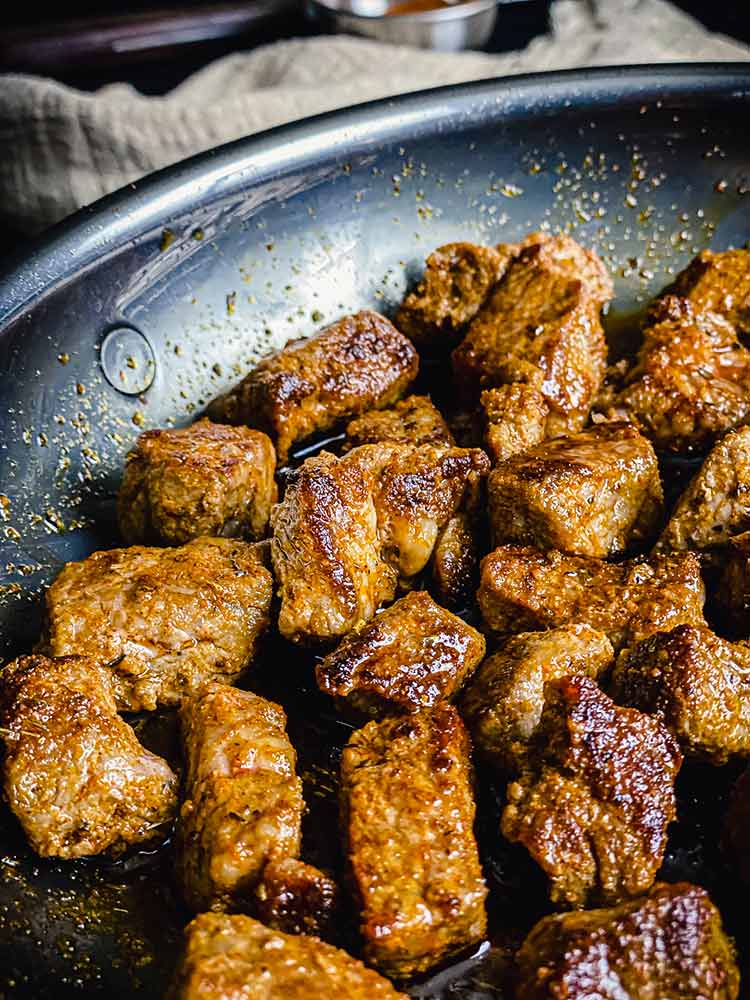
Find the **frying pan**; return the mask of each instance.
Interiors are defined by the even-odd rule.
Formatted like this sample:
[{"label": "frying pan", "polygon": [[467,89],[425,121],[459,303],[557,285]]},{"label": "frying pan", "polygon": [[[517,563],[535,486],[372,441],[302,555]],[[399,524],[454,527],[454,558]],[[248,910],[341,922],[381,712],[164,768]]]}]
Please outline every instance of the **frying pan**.
[{"label": "frying pan", "polygon": [[[614,358],[631,350],[643,305],[701,248],[744,244],[750,234],[750,68],[741,65],[617,69],[529,76],[432,91],[331,114],[226,146],[159,173],[85,210],[50,233],[0,279],[0,657],[30,649],[40,630],[40,592],[64,562],[117,543],[112,504],[125,451],[143,428],[188,422],[265,352],[344,313],[367,305],[391,313],[431,249],[448,240],[511,241],[540,226],[566,230],[602,255],[615,276],[616,299],[606,321]],[[135,854],[117,863],[97,860],[60,864],[31,857],[13,817],[0,810],[0,997],[160,996],[171,973],[186,915],[171,887],[169,847]],[[500,842],[497,830],[499,790],[480,773],[479,833],[492,893],[492,945],[411,989],[415,997],[505,997],[510,953],[546,907],[540,878],[523,856]],[[285,703],[306,786],[305,858],[338,870],[335,787],[336,756],[348,733],[311,682],[313,657],[277,643],[247,683]],[[716,847],[732,768],[713,770],[690,764],[680,777],[680,823],[673,828],[664,876],[696,880],[710,888],[738,942],[743,968],[749,964],[742,898]],[[174,758],[172,720],[155,716],[134,720],[144,742]]]}]

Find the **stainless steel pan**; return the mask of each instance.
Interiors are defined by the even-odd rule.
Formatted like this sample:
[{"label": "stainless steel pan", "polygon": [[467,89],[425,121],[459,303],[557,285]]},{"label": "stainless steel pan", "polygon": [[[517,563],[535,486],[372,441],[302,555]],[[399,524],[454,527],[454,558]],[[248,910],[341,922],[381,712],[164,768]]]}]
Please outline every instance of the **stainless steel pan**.
[{"label": "stainless steel pan", "polygon": [[[642,305],[699,249],[742,244],[750,237],[750,69],[744,66],[678,66],[564,73],[481,83],[381,102],[294,125],[230,145],[159,173],[101,202],[54,230],[0,278],[0,656],[7,657],[34,644],[40,628],[39,593],[64,561],[116,543],[112,502],[125,452],[141,428],[188,421],[264,352],[344,312],[366,305],[391,312],[428,251],[448,239],[512,240],[535,228],[564,227],[602,254],[616,275],[616,301],[606,321],[615,354],[629,349]],[[169,848],[119,862],[48,863],[32,857],[7,810],[0,813],[0,997],[160,996],[170,973],[185,915],[169,884]],[[495,790],[483,779],[479,829],[492,892],[493,948],[413,989],[414,996],[503,997],[511,950],[546,906],[538,880],[525,859],[499,843]],[[286,701],[312,807],[305,827],[305,853],[310,859],[337,867],[333,773],[346,731],[313,689],[310,657],[276,646],[273,672],[262,667],[248,682]],[[718,831],[732,769],[706,772],[694,765],[682,774],[681,823],[674,828],[665,875],[699,880],[713,891],[740,943],[743,966],[749,966],[742,898],[717,852]],[[142,738],[174,752],[169,719],[140,720]]]}]

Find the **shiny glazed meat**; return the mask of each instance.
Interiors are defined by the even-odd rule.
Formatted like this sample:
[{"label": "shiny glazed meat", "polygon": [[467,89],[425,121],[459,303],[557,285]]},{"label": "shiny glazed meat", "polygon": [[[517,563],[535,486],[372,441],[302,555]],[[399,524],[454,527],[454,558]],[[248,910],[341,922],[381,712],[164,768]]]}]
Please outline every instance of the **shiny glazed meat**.
[{"label": "shiny glazed meat", "polygon": [[541,549],[553,548],[573,554],[603,558],[617,555],[655,534],[661,518],[663,497],[656,456],[650,443],[629,423],[609,423],[593,427],[573,435],[546,441],[503,462],[491,472],[488,481],[489,516],[494,543],[532,544]]},{"label": "shiny glazed meat", "polygon": [[702,251],[677,277],[666,293],[689,299],[697,310],[714,312],[725,318],[735,329],[742,339],[746,339],[750,333],[750,251],[746,249],[737,249],[720,252]]},{"label": "shiny glazed meat", "polygon": [[343,752],[341,770],[342,819],[351,879],[361,910],[361,929],[366,959],[388,975],[401,979],[424,971],[482,939],[486,925],[484,902],[487,894],[473,831],[475,808],[473,797],[469,739],[457,711],[448,704],[412,715],[371,722],[353,734]]},{"label": "shiny glazed meat", "polygon": [[52,659],[39,655],[21,657],[4,667],[0,676],[0,721],[4,738],[3,787],[6,800],[20,822],[33,849],[44,857],[76,858],[106,851],[116,855],[130,847],[165,838],[177,809],[177,779],[167,763],[141,746],[132,728],[118,716],[109,671],[86,657],[70,656]]},{"label": "shiny glazed meat", "polygon": [[473,500],[468,500],[447,522],[439,534],[432,556],[432,588],[440,603],[447,607],[459,609],[464,608],[473,598],[476,590],[479,564],[478,541],[481,519],[480,512]]},{"label": "shiny glazed meat", "polygon": [[329,430],[341,421],[373,409],[390,405],[402,396],[418,372],[418,356],[412,344],[384,316],[366,310],[338,320],[312,337],[291,342],[280,351],[260,361],[238,386],[212,405],[211,416],[235,424],[246,424],[266,432],[274,442],[280,463],[285,462],[291,448],[317,432]]},{"label": "shiny glazed meat", "polygon": [[703,623],[704,589],[697,558],[690,552],[627,561],[617,564],[551,551],[543,552],[535,548],[509,545],[499,547],[483,560],[478,600],[485,624],[492,632],[503,633],[545,629],[566,624],[586,624],[606,634],[616,650],[632,645],[654,632],[665,631],[680,623]]},{"label": "shiny glazed meat", "polygon": [[283,636],[296,642],[324,642],[339,638],[368,620],[383,602],[394,599],[398,579],[408,580],[424,569],[431,556],[440,530],[458,510],[468,489],[486,473],[489,463],[481,450],[384,443],[360,446],[341,458],[325,452],[307,461],[289,477],[285,497],[272,514],[272,557],[281,603],[278,628]]},{"label": "shiny glazed meat", "polygon": [[55,656],[78,653],[110,664],[118,707],[122,711],[152,710],[159,705],[174,705],[210,678],[230,682],[239,677],[252,661],[260,638],[268,623],[273,581],[255,545],[226,539],[201,538],[174,549],[135,547],[95,552],[84,561],[67,564],[46,594],[46,636],[41,649]]},{"label": "shiny glazed meat", "polygon": [[[475,580],[478,563],[476,540],[478,512],[478,490],[469,490],[459,510],[446,523],[439,533],[434,549],[432,569],[435,590],[440,602],[452,608],[465,605],[476,588]],[[442,416],[427,396],[410,396],[388,409],[369,412],[348,424],[344,451],[363,444],[385,442],[451,448],[455,440]]]},{"label": "shiny glazed meat", "polygon": [[169,995],[170,1000],[312,1000],[319,997],[328,1000],[407,1000],[388,981],[343,951],[313,937],[285,934],[266,927],[255,919],[242,915],[200,914],[186,928],[186,948]]},{"label": "shiny glazed meat", "polygon": [[313,866],[293,858],[269,861],[264,870],[261,883],[256,887],[253,909],[256,916],[268,927],[290,934],[309,934],[324,938],[332,937],[336,932],[336,922],[339,915],[339,890],[335,882],[323,872]]},{"label": "shiny glazed meat", "polygon": [[578,431],[583,427],[606,368],[606,345],[600,319],[601,307],[612,298],[612,282],[598,255],[581,247],[570,237],[538,234],[525,240],[523,247],[470,325],[466,336],[453,353],[455,375],[465,394],[472,397],[478,385],[488,386],[521,381],[540,389],[550,409],[547,424],[547,436]]},{"label": "shiny glazed meat", "polygon": [[718,314],[699,310],[689,300],[669,296],[658,301],[651,311],[636,365],[627,374],[624,387],[615,398],[609,414],[619,419],[633,419],[658,449],[679,454],[698,453],[711,445],[726,431],[750,420],[750,354],[738,341],[734,328]]},{"label": "shiny glazed meat", "polygon": [[384,444],[358,448],[356,460],[369,469],[376,485],[374,495],[379,531],[384,547],[384,558],[396,568],[400,579],[406,583],[427,566],[442,529],[456,513],[472,503],[478,492],[480,482],[489,470],[489,462],[484,452],[476,448],[465,449],[440,446],[422,446],[417,448]]},{"label": "shiny glazed meat", "polygon": [[121,534],[127,543],[156,542],[179,544],[204,535],[215,535],[259,540],[265,536],[271,507],[277,498],[275,475],[275,451],[269,438],[261,432],[245,428],[214,424],[204,419],[187,428],[148,431],[140,435],[136,444],[127,456],[124,476],[118,499],[118,517]]},{"label": "shiny glazed meat", "polygon": [[345,446],[347,450],[357,446],[385,441],[418,445],[454,445],[453,437],[443,417],[427,396],[411,395],[389,408],[381,410],[371,410],[347,424]]},{"label": "shiny glazed meat", "polygon": [[656,546],[658,552],[689,550],[701,551],[703,562],[722,563],[724,555],[723,549],[730,537],[746,530],[750,525],[750,427],[744,427],[726,434],[712,449],[680,498]]},{"label": "shiny glazed meat", "polygon": [[516,1000],[736,1000],[739,992],[739,976],[732,943],[723,930],[721,916],[704,889],[687,883],[657,883],[647,895],[612,908],[546,916],[535,925],[518,955],[519,977]]},{"label": "shiny glazed meat", "polygon": [[604,634],[584,624],[574,624],[539,632],[522,633],[506,640],[497,652],[486,658],[470,682],[461,700],[461,710],[479,752],[502,771],[518,773],[524,762],[542,716],[545,700],[544,689],[548,681],[574,675],[583,675],[596,678],[612,665],[614,657],[612,645]]},{"label": "shiny glazed meat", "polygon": [[669,823],[677,817],[673,782],[682,762],[676,741],[659,721],[634,709],[617,707],[592,679],[581,675],[550,681],[545,687],[545,704],[535,738],[519,778],[509,785],[501,826],[503,836],[524,846],[549,878],[551,900],[577,909],[596,903],[611,904],[649,889],[663,860]]},{"label": "shiny glazed meat", "polygon": [[369,470],[350,458],[340,459],[326,451],[308,460],[289,477],[283,501],[272,514],[272,558],[281,605],[278,623],[279,630],[284,637],[296,642],[329,641],[339,637],[371,617],[380,604],[395,597],[397,571],[383,560],[377,513],[373,496],[374,484]]},{"label": "shiny glazed meat", "polygon": [[433,251],[427,259],[423,277],[416,289],[407,294],[396,317],[396,326],[421,348],[435,353],[453,346],[465,327],[474,317],[507,266],[515,248],[481,246],[465,242],[457,242],[442,246]]},{"label": "shiny glazed meat", "polygon": [[485,444],[494,466],[544,441],[546,432],[546,424],[549,408],[541,391],[536,387],[522,383],[515,383],[485,390],[481,393],[480,402],[485,417]]},{"label": "shiny glazed meat", "polygon": [[485,650],[485,638],[460,618],[441,607],[424,591],[414,591],[401,598],[362,627],[344,637],[337,648],[316,665],[316,679],[320,689],[360,713],[373,717],[431,707],[439,701],[452,699],[483,658]]},{"label": "shiny glazed meat", "polygon": [[731,643],[714,634],[706,625],[680,625],[670,631],[654,635],[619,657],[612,681],[614,696],[620,703],[634,706],[659,717],[679,740],[685,752],[709,759],[716,764],[725,764],[733,755],[750,756],[750,646],[746,643]]},{"label": "shiny glazed meat", "polygon": [[295,775],[296,754],[286,734],[286,715],[281,707],[249,692],[214,683],[184,701],[179,711],[186,762],[186,798],[181,808],[176,835],[177,874],[187,903],[194,911],[241,908],[261,878],[266,863],[298,855],[300,846],[303,805],[301,780]]}]

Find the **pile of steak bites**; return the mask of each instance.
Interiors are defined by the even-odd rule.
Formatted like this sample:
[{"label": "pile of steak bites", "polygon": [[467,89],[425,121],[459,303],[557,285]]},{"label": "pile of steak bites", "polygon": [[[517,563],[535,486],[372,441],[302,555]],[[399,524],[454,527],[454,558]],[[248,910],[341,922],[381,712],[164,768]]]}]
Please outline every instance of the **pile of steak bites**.
[{"label": "pile of steak bites", "polygon": [[[265,359],[191,427],[144,432],[126,460],[118,513],[124,546],[67,565],[47,591],[45,628],[36,649],[0,672],[4,793],[35,851],[59,858],[121,852],[171,837],[176,885],[194,916],[171,991],[174,998],[396,998],[411,980],[474,950],[486,937],[488,892],[475,836],[475,755],[504,792],[497,836],[521,847],[547,880],[550,912],[530,930],[514,964],[517,999],[736,1000],[740,986],[735,951],[715,904],[701,885],[657,881],[676,808],[675,781],[686,756],[717,767],[750,756],[750,614],[750,339],[750,251],[704,252],[651,304],[637,357],[609,369],[601,315],[614,293],[601,259],[568,237],[537,234],[497,248],[458,243],[436,249],[393,321],[368,310],[345,318]],[[354,727],[341,759],[339,790],[344,880],[301,859],[303,789],[283,707],[252,691],[260,644],[269,629],[309,652],[318,687]],[[121,713],[176,709],[185,757],[182,778],[142,745]],[[724,824],[723,850],[738,879],[750,879],[750,772],[738,780]],[[658,453],[703,460],[671,512],[666,508]],[[443,410],[413,388],[422,357],[449,381],[451,406]],[[358,958],[339,948],[342,906],[358,916]],[[298,448],[341,430],[337,447],[294,461]]]}]

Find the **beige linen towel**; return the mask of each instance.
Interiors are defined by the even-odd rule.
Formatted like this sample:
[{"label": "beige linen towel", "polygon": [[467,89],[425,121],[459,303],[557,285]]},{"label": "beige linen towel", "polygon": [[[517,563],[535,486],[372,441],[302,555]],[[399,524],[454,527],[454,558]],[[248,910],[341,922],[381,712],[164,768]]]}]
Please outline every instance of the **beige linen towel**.
[{"label": "beige linen towel", "polygon": [[551,33],[533,41],[523,52],[498,55],[476,53],[440,54],[339,36],[280,42],[250,52],[231,55],[201,70],[164,97],[145,97],[126,84],[110,85],[93,94],[76,91],[49,80],[17,75],[0,77],[0,221],[31,233],[149,172],[216,145],[283,123],[367,100],[456,82],[528,72],[585,66],[654,62],[750,60],[750,48],[711,33],[664,0],[558,0],[552,6]]}]

